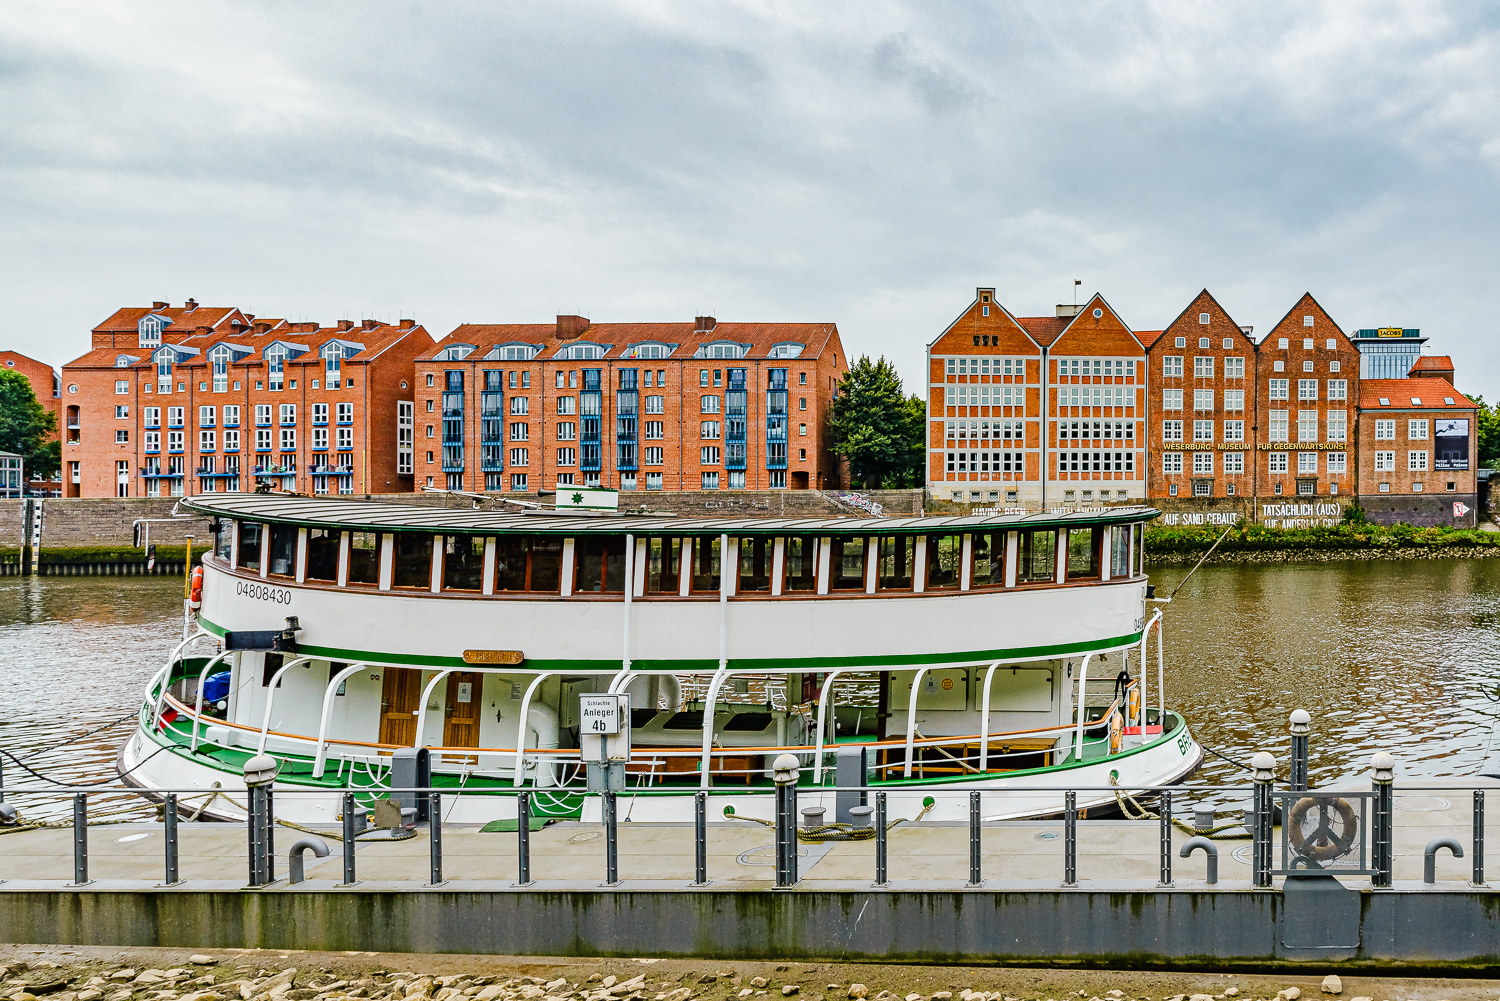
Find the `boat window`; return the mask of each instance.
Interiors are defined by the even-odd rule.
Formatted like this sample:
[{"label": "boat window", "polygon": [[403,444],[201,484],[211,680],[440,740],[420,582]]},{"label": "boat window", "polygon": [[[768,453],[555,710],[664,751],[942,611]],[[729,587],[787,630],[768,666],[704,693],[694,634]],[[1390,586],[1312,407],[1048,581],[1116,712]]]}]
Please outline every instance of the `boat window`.
[{"label": "boat window", "polygon": [[720,548],[721,540],[719,536],[697,537],[692,545],[691,590],[697,593],[719,593],[721,586],[721,555]]},{"label": "boat window", "polygon": [[363,532],[350,532],[350,553],[347,583],[358,584],[378,585],[380,572],[379,537],[377,533]]},{"label": "boat window", "polygon": [[747,732],[758,733],[770,729],[774,723],[775,717],[771,712],[741,712],[733,715],[722,727],[723,732]]},{"label": "boat window", "polygon": [[835,537],[830,540],[830,572],[829,587],[830,591],[863,591],[865,587],[865,576],[866,550],[865,539],[861,537]]},{"label": "boat window", "polygon": [[1134,560],[1135,564],[1134,571],[1135,576],[1144,576],[1144,547],[1143,543],[1144,525],[1137,524],[1132,527]]},{"label": "boat window", "polygon": [[1100,577],[1099,556],[1097,548],[1097,534],[1095,528],[1075,528],[1067,531],[1067,575],[1068,579],[1091,579]]},{"label": "boat window", "polygon": [[523,538],[503,536],[497,539],[495,592],[513,592],[560,593],[562,555],[562,539],[553,537]]},{"label": "boat window", "polygon": [[738,572],[737,593],[769,593],[774,545],[774,540],[764,537],[740,538],[738,548]]},{"label": "boat window", "polygon": [[270,527],[270,550],[269,571],[271,575],[290,576],[295,575],[298,531],[297,526],[277,524]]},{"label": "boat window", "polygon": [[587,536],[575,540],[576,579],[574,593],[624,593],[624,539],[601,536]]},{"label": "boat window", "polygon": [[329,529],[312,528],[308,530],[307,557],[305,579],[312,581],[336,582],[338,568],[341,532]]},{"label": "boat window", "polygon": [[461,535],[445,537],[443,555],[443,590],[481,591],[482,587],[485,540],[483,536]]},{"label": "boat window", "polygon": [[1005,532],[997,532],[974,533],[972,540],[972,553],[971,588],[999,587],[1004,585],[1005,575]]},{"label": "boat window", "polygon": [[430,589],[432,568],[433,536],[427,533],[401,532],[394,535],[395,547],[393,565],[393,586],[401,588],[415,588]]},{"label": "boat window", "polygon": [[1018,582],[1049,582],[1055,580],[1056,572],[1056,533],[1050,529],[1021,533],[1017,576]]},{"label": "boat window", "polygon": [[216,525],[214,548],[214,555],[227,562],[231,559],[232,543],[233,521],[226,519],[221,519]]},{"label": "boat window", "polygon": [[908,536],[894,536],[879,539],[878,587],[883,590],[910,590],[913,585],[913,571],[915,559],[916,538]]},{"label": "boat window", "polygon": [[253,570],[258,573],[260,565],[260,557],[263,526],[257,523],[240,522],[239,532],[238,567]]},{"label": "boat window", "polygon": [[817,587],[815,556],[817,540],[813,537],[788,537],[785,542],[783,592],[815,592]]},{"label": "boat window", "polygon": [[962,536],[954,533],[949,535],[929,535],[927,542],[927,558],[925,590],[957,589],[960,585],[960,577],[962,546]]},{"label": "boat window", "polygon": [[678,538],[650,538],[647,543],[647,565],[644,592],[656,594],[678,594],[680,587],[681,559],[682,540]]},{"label": "boat window", "polygon": [[1111,550],[1110,563],[1111,578],[1123,578],[1129,576],[1129,526],[1113,526],[1110,530],[1110,546]]}]

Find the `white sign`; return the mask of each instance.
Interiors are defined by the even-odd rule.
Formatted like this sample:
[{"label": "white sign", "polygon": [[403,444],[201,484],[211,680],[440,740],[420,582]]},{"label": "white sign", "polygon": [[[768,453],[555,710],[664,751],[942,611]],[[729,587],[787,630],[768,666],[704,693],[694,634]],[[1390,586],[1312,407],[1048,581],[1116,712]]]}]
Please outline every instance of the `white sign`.
[{"label": "white sign", "polygon": [[630,702],[628,694],[581,694],[579,698],[579,727],[581,756],[588,762],[629,761],[631,752]]},{"label": "white sign", "polygon": [[1460,501],[1455,501],[1453,504],[1454,517],[1461,517],[1469,513],[1470,509],[1466,504]]},{"label": "white sign", "polygon": [[623,701],[624,696],[608,694],[580,695],[580,732],[593,735],[615,735],[621,732]]},{"label": "white sign", "polygon": [[618,491],[584,488],[571,488],[562,486],[557,489],[556,508],[607,510],[618,510]]},{"label": "white sign", "polygon": [[468,682],[461,682],[458,684],[457,701],[460,703],[468,703],[472,701],[472,683]]}]

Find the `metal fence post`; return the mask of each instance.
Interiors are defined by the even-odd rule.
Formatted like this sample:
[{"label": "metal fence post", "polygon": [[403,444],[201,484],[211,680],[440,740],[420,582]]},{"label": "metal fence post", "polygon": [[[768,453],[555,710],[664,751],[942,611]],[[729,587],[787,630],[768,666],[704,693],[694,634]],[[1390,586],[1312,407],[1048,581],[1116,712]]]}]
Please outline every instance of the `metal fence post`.
[{"label": "metal fence post", "polygon": [[165,793],[163,799],[164,814],[165,864],[164,885],[174,885],[181,881],[179,873],[178,808],[176,793]]},{"label": "metal fence post", "polygon": [[280,765],[270,755],[258,754],[246,761],[242,767],[247,791],[247,825],[249,829],[250,886],[264,886],[272,881],[273,866],[271,860],[271,825],[270,814],[272,807],[270,789]]},{"label": "metal fence post", "polygon": [[1310,716],[1305,710],[1299,709],[1291,713],[1289,719],[1289,729],[1291,737],[1290,790],[1296,792],[1306,791],[1309,787],[1309,748]]},{"label": "metal fence post", "polygon": [[1371,881],[1373,887],[1388,888],[1392,885],[1393,851],[1393,797],[1392,793],[1395,759],[1389,752],[1380,751],[1372,755],[1371,762],[1375,796],[1374,841],[1372,852],[1372,867],[1375,871]]},{"label": "metal fence post", "polygon": [[444,882],[442,871],[442,820],[440,794],[434,791],[428,794],[428,801],[430,860],[430,886],[438,886]]},{"label": "metal fence post", "polygon": [[1473,834],[1471,855],[1473,868],[1472,881],[1475,886],[1485,885],[1484,869],[1484,790],[1475,790],[1473,794]]},{"label": "metal fence post", "polygon": [[353,886],[356,881],[356,865],[355,844],[357,831],[356,826],[356,807],[354,792],[344,792],[343,796],[342,815],[343,886]]},{"label": "metal fence post", "polygon": [[707,792],[701,790],[695,793],[695,876],[694,885],[702,886],[708,884],[707,869]]},{"label": "metal fence post", "polygon": [[262,818],[264,827],[263,832],[264,860],[264,884],[275,882],[274,809],[273,787],[267,784],[263,789],[263,809]]},{"label": "metal fence post", "polygon": [[876,865],[875,884],[884,887],[888,882],[888,860],[887,855],[888,845],[886,792],[876,792],[876,845],[875,849]]},{"label": "metal fence post", "polygon": [[75,793],[73,800],[74,814],[73,823],[74,833],[74,886],[82,886],[91,882],[88,875],[87,810],[87,793]]},{"label": "metal fence post", "polygon": [[781,888],[793,887],[797,881],[796,784],[799,772],[799,760],[795,755],[788,753],[778,756],[773,763],[773,772],[776,789],[775,805],[776,859],[776,887]]},{"label": "metal fence post", "polygon": [[517,796],[518,866],[518,886],[526,886],[531,883],[529,850],[530,806],[530,793],[522,792]]},{"label": "metal fence post", "polygon": [[1159,885],[1169,887],[1173,885],[1172,859],[1172,794],[1169,789],[1160,793],[1160,864]]},{"label": "metal fence post", "polygon": [[974,790],[969,793],[969,881],[967,885],[978,886],[982,884],[981,857],[981,796],[979,791]]},{"label": "metal fence post", "polygon": [[607,788],[602,794],[603,819],[605,828],[606,866],[606,884],[612,886],[619,884],[618,869],[618,845],[617,804],[615,791]]},{"label": "metal fence post", "polygon": [[1254,774],[1252,880],[1254,888],[1267,888],[1271,886],[1272,828],[1273,812],[1271,787],[1274,779],[1275,759],[1271,753],[1263,751],[1253,757],[1251,763]]},{"label": "metal fence post", "polygon": [[1077,886],[1077,816],[1076,791],[1068,790],[1065,794],[1064,827],[1064,886]]}]

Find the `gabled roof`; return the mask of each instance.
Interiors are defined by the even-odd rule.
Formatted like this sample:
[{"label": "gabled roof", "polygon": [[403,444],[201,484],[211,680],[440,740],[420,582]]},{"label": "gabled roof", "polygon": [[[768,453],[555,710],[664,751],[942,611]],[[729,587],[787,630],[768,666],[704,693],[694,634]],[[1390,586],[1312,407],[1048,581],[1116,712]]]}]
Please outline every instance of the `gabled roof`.
[{"label": "gabled roof", "polygon": [[1410,370],[1410,374],[1428,373],[1434,376],[1445,375],[1451,379],[1455,371],[1455,366],[1450,356],[1442,355],[1423,355],[1418,358]]},{"label": "gabled roof", "polygon": [[249,322],[237,307],[210,307],[201,305],[191,309],[186,306],[157,308],[151,307],[129,307],[121,308],[94,328],[94,333],[135,333],[140,320],[149,315],[161,316],[171,322],[167,329],[175,333],[186,332],[205,326],[212,328],[236,318],[243,322]]},{"label": "gabled roof", "polygon": [[1135,331],[1136,337],[1148,351],[1154,344],[1165,332],[1165,330],[1157,330],[1153,331]]},{"label": "gabled roof", "polygon": [[[344,329],[337,326],[321,327],[316,323],[278,324],[258,333],[250,326],[244,326],[230,334],[223,330],[195,334],[163,344],[181,351],[193,352],[193,356],[178,362],[179,367],[192,368],[208,366],[207,352],[222,342],[234,348],[237,356],[230,361],[233,366],[242,368],[263,365],[263,351],[273,344],[282,343],[303,351],[297,358],[288,357],[284,363],[289,366],[321,366],[325,363],[317,349],[332,340],[360,349],[345,357],[343,361],[357,363],[371,359],[406,335],[416,332],[426,336],[426,330],[420,325],[405,327],[389,324]],[[114,367],[115,359],[127,349],[105,347],[92,350],[66,364],[65,368]],[[139,364],[148,366],[154,349],[129,349],[144,356]]]},{"label": "gabled roof", "polygon": [[[1050,342],[1053,347],[1077,327],[1081,331],[1090,321],[1097,322],[1107,316],[1113,317],[1136,345],[1144,350],[1144,346],[1118,313],[1099,293],[1095,293],[1073,316],[1065,319],[1065,325]],[[1093,312],[1096,308],[1102,311],[1101,317],[1094,317]]]},{"label": "gabled roof", "polygon": [[[1427,377],[1389,380],[1365,380],[1360,383],[1360,408],[1365,411],[1436,410],[1475,409],[1476,405],[1444,379]],[[1388,401],[1382,405],[1381,399]]]},{"label": "gabled roof", "polygon": [[[1342,328],[1309,292],[1305,292],[1279,321],[1272,326],[1260,343],[1264,344],[1273,336],[1290,336],[1290,333],[1277,333],[1297,315],[1304,315],[1304,311],[1310,307],[1315,309],[1334,327],[1335,331],[1347,341],[1349,338]],[[1295,324],[1291,324],[1288,329],[1306,330],[1299,319]]]},{"label": "gabled roof", "polygon": [[1066,327],[1070,318],[1050,316],[1041,317],[1016,317],[1017,321],[1034,341],[1043,347],[1049,347]]},{"label": "gabled roof", "polygon": [[[461,324],[416,360],[432,362],[443,349],[453,344],[476,345],[475,357],[487,353],[493,346],[517,343],[542,346],[535,360],[553,359],[561,349],[580,342],[605,346],[604,360],[618,360],[626,347],[645,342],[676,344],[671,360],[691,359],[702,345],[727,342],[750,345],[745,359],[766,359],[774,346],[790,341],[806,345],[799,360],[818,358],[838,331],[834,323],[800,323],[719,321],[711,330],[699,330],[696,322],[589,323],[575,337],[559,338],[557,324]],[[723,362],[732,359],[703,359]]]}]

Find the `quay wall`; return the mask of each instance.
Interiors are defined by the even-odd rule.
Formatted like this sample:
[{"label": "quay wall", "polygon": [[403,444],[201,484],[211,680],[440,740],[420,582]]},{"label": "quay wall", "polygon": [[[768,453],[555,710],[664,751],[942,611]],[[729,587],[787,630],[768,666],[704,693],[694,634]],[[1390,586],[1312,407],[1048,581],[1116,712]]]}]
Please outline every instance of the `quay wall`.
[{"label": "quay wall", "polygon": [[245,948],[567,956],[640,956],[802,961],[861,960],[1229,969],[1318,966],[1337,961],[1342,968],[1500,969],[1500,930],[1495,893],[1454,884],[1452,889],[1350,890],[1334,885],[1273,891],[1185,889],[1103,890],[756,891],[595,889],[537,890],[464,889],[455,884],[415,890],[305,888],[266,891],[140,890],[0,891],[0,941],[175,948]]}]

